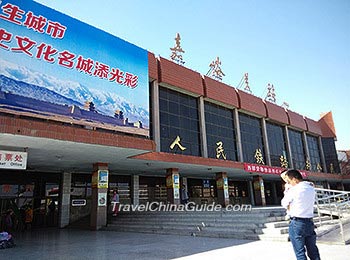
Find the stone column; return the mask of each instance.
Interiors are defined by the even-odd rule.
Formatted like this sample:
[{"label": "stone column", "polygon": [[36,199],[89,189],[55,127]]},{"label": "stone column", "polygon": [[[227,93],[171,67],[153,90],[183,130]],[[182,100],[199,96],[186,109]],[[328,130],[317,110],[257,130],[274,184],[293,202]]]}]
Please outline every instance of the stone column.
[{"label": "stone column", "polygon": [[255,204],[257,206],[266,206],[266,202],[264,186],[263,178],[260,176],[254,176],[253,179],[254,192]]},{"label": "stone column", "polygon": [[292,165],[294,165],[292,157],[292,153],[289,137],[289,131],[287,125],[286,127],[285,125],[284,130],[286,141],[286,143],[288,155],[288,168],[293,168],[294,166]]},{"label": "stone column", "polygon": [[180,204],[180,177],[177,168],[170,168],[168,169],[167,170],[166,178],[167,194],[167,201],[172,204]]},{"label": "stone column", "polygon": [[344,191],[344,186],[342,182],[337,182],[337,190]]},{"label": "stone column", "polygon": [[304,145],[304,149],[306,158],[308,159],[310,163],[310,167],[309,171],[312,171],[312,168],[310,155],[308,145],[307,137],[306,132],[302,132],[302,137]]},{"label": "stone column", "polygon": [[277,196],[276,182],[274,181],[272,181],[271,184],[271,194],[273,199],[273,203],[276,205],[280,205],[279,204]]},{"label": "stone column", "polygon": [[270,165],[271,167],[271,162],[270,151],[268,139],[267,132],[266,122],[265,118],[263,118],[261,119],[262,127],[262,131],[264,146],[265,150],[264,148],[266,163],[266,165]]},{"label": "stone column", "polygon": [[131,203],[134,205],[139,205],[139,175],[132,175],[131,178]]},{"label": "stone column", "polygon": [[330,185],[328,181],[323,181],[322,184],[323,188],[326,189],[330,189]]},{"label": "stone column", "polygon": [[228,183],[227,173],[225,172],[218,172],[220,173],[216,173],[216,177],[217,193],[218,204],[219,204],[223,206],[227,206],[229,203]]},{"label": "stone column", "polygon": [[107,224],[107,209],[106,211],[107,203],[107,199],[108,193],[107,195],[108,185],[108,163],[93,163],[93,170],[91,186],[92,186],[91,207],[91,213],[90,226],[91,230],[98,230]]},{"label": "stone column", "polygon": [[59,228],[63,228],[69,225],[70,221],[70,202],[71,182],[71,173],[63,172],[61,178],[61,188],[60,199],[59,204],[60,202],[59,209]]},{"label": "stone column", "polygon": [[241,136],[240,129],[239,114],[237,109],[234,109],[234,121],[236,138],[237,150],[238,161],[240,162],[244,162],[242,146]]},{"label": "stone column", "polygon": [[199,121],[200,133],[201,147],[202,147],[201,151],[202,153],[202,157],[207,158],[208,158],[207,140],[206,135],[205,115],[204,103],[204,99],[202,95],[200,98],[199,96]]},{"label": "stone column", "polygon": [[322,172],[327,172],[327,170],[325,158],[322,142],[322,138],[320,137],[318,137],[318,143],[320,151],[321,160]]},{"label": "stone column", "polygon": [[253,181],[250,180],[248,183],[248,187],[249,191],[250,202],[252,206],[255,206],[254,190],[253,187]]},{"label": "stone column", "polygon": [[[182,180],[182,185],[183,183],[186,187],[188,192],[188,186],[187,177],[183,177],[181,178]],[[180,188],[181,188],[181,187],[180,186]]]},{"label": "stone column", "polygon": [[160,125],[159,106],[159,85],[156,79],[151,84],[151,92],[152,112],[151,110],[152,118],[152,124],[153,140],[155,141],[156,147],[156,151],[160,153]]}]

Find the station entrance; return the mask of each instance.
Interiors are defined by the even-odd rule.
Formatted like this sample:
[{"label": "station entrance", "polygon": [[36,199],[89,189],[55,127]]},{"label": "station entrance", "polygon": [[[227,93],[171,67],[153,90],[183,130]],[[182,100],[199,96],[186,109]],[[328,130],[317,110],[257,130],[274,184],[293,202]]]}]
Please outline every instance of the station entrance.
[{"label": "station entrance", "polygon": [[12,218],[12,231],[25,231],[26,229],[52,227],[58,227],[58,212],[60,188],[60,174],[48,173],[33,173],[26,171],[2,170],[4,171],[0,171],[0,210],[1,214],[0,223],[1,230],[4,230],[5,221],[4,220],[6,215],[9,211],[13,211]]}]

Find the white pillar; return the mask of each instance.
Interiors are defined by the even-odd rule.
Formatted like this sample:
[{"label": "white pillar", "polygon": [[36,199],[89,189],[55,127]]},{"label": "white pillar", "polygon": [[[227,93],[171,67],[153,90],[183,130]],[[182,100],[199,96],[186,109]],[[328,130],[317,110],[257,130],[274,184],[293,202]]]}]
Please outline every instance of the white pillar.
[{"label": "white pillar", "polygon": [[131,203],[134,205],[139,205],[139,175],[132,175],[131,178]]},{"label": "white pillar", "polygon": [[64,172],[61,176],[61,188],[60,199],[59,204],[60,202],[59,209],[59,228],[63,228],[69,225],[70,221],[70,201],[71,181],[71,173]]},{"label": "white pillar", "polygon": [[270,153],[269,144],[267,134],[266,123],[265,118],[262,118],[261,123],[262,121],[262,131],[264,146],[265,149],[264,149],[266,161],[266,165],[270,165],[271,167],[271,162]]},{"label": "white pillar", "polygon": [[202,153],[202,157],[207,158],[208,158],[207,140],[206,135],[205,115],[204,103],[204,99],[202,95],[200,98],[199,96],[199,121],[200,133],[201,147],[202,147],[201,151]]},{"label": "white pillar", "polygon": [[241,135],[240,130],[239,114],[237,109],[234,109],[234,121],[236,138],[237,150],[237,157],[238,155],[237,161],[242,162],[244,161],[242,147]]},{"label": "white pillar", "polygon": [[159,106],[159,87],[158,83],[155,79],[151,84],[151,92],[152,112],[151,110],[152,118],[152,124],[153,140],[155,141],[156,147],[156,151],[160,153],[160,125]]}]

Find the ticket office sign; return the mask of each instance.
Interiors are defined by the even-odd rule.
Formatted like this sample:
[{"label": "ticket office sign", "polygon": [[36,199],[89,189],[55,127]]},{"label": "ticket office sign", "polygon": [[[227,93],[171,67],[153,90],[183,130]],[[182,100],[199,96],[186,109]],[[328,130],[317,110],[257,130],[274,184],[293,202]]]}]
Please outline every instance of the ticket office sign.
[{"label": "ticket office sign", "polygon": [[28,156],[27,152],[8,151],[4,150],[0,150],[0,169],[21,169],[25,170],[27,166],[27,160]]}]

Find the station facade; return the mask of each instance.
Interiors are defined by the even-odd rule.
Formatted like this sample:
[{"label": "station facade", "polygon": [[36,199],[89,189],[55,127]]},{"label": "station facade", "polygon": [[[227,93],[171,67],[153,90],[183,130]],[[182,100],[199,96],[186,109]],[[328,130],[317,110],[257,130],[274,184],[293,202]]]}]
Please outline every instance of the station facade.
[{"label": "station facade", "polygon": [[[92,229],[98,229],[106,224],[109,200],[112,191],[118,189],[121,203],[137,205],[155,201],[176,204],[181,203],[181,188],[184,184],[191,201],[197,204],[251,204],[255,206],[279,205],[283,194],[283,184],[279,175],[284,168],[295,168],[301,171],[305,179],[313,181],[317,187],[350,191],[350,176],[341,174],[335,145],[336,135],[331,111],[322,115],[318,121],[309,118],[194,71],[165,58],[156,56],[150,52],[131,48],[126,51],[145,60],[146,81],[142,81],[142,72],[128,73],[139,76],[139,86],[130,81],[122,83],[130,91],[144,86],[145,92],[133,92],[135,100],[145,100],[148,106],[144,112],[150,115],[137,118],[127,117],[129,107],[116,108],[113,116],[103,115],[99,110],[100,103],[93,102],[87,97],[84,103],[55,103],[39,98],[40,94],[31,96],[26,92],[16,92],[14,86],[33,89],[33,83],[25,85],[2,70],[0,92],[0,189],[1,213],[11,207],[19,214],[22,206],[29,205],[34,209],[33,227],[54,226],[64,227],[83,217],[90,215]],[[23,10],[23,25],[31,7],[14,0],[2,2],[2,22],[10,22],[9,10]],[[122,77],[123,63],[117,68],[111,69],[112,77],[108,81],[119,81]],[[11,27],[5,27],[4,33],[9,35]],[[60,95],[67,101],[69,92]],[[66,51],[60,53],[60,58],[68,56]],[[58,59],[64,67],[69,62]],[[127,69],[133,71],[133,62]],[[8,60],[1,63],[9,67]],[[19,47],[8,47],[16,50],[16,56]],[[43,15],[50,16],[51,10]]]}]

